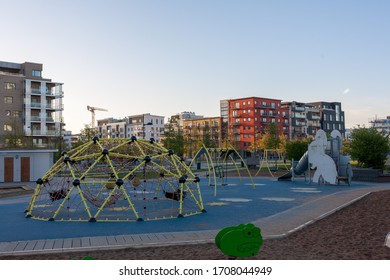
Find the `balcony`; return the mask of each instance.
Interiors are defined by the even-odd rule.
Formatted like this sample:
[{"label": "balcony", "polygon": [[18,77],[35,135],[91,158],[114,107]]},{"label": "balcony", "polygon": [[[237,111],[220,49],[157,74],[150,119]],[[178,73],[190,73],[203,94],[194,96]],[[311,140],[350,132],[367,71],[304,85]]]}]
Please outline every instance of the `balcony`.
[{"label": "balcony", "polygon": [[305,126],[306,124],[306,122],[299,121],[295,121],[294,124],[296,126]]},{"label": "balcony", "polygon": [[41,103],[37,102],[31,102],[31,106],[30,104],[31,108],[39,108],[40,110],[41,106]]},{"label": "balcony", "polygon": [[310,115],[312,116],[308,118],[311,120],[320,120],[320,116],[316,115]]},{"label": "balcony", "polygon": [[39,94],[40,96],[41,92],[41,89],[39,88],[31,88],[31,93],[34,94]]},{"label": "balcony", "polygon": [[297,106],[293,106],[291,107],[292,111],[297,111],[301,112],[305,111],[305,107]]},{"label": "balcony", "polygon": [[40,122],[41,120],[42,119],[38,116],[31,116],[31,121],[34,122]]},{"label": "balcony", "polygon": [[239,122],[234,122],[233,121],[232,126],[239,126],[242,124]]},{"label": "balcony", "polygon": [[306,115],[304,114],[299,113],[295,113],[293,114],[294,118],[296,118],[305,119],[306,117]]},{"label": "balcony", "polygon": [[273,117],[277,117],[277,113],[272,111],[270,111],[268,115],[268,116]]}]

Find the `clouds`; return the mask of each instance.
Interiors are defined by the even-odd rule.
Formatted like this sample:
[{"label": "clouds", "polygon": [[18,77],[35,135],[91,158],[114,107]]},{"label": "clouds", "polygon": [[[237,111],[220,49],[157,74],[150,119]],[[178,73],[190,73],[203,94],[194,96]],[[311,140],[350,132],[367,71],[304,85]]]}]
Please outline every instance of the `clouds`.
[{"label": "clouds", "polygon": [[347,95],[350,91],[350,89],[349,88],[345,89],[342,93],[342,95]]}]

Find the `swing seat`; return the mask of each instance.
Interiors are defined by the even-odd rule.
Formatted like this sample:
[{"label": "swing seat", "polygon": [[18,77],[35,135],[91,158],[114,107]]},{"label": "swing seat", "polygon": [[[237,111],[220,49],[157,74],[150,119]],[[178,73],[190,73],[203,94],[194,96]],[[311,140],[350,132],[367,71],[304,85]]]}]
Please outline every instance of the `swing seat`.
[{"label": "swing seat", "polygon": [[[163,189],[164,194],[167,199],[171,199],[176,201],[180,201],[180,191],[181,193],[180,189],[178,189],[174,192],[168,192],[164,190]],[[183,194],[183,200],[186,196],[186,193],[188,192],[184,191]]]}]

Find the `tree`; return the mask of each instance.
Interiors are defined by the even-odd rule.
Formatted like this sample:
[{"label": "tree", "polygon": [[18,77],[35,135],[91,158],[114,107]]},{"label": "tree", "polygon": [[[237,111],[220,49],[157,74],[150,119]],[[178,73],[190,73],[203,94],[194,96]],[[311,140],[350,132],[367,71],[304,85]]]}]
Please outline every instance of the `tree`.
[{"label": "tree", "polygon": [[73,146],[73,148],[75,148],[89,141],[93,140],[97,133],[97,131],[95,128],[91,128],[89,125],[85,125],[85,127],[84,128],[80,130],[80,136],[77,142]]},{"label": "tree", "polygon": [[308,146],[310,141],[308,140],[303,140],[295,139],[297,140],[288,141],[286,144],[286,158],[290,160],[294,159],[295,160],[299,160],[308,149]]},{"label": "tree", "polygon": [[1,138],[1,142],[3,142],[5,147],[9,148],[26,147],[31,147],[32,145],[31,141],[29,141],[25,134],[21,121],[20,117],[9,117],[9,121],[6,125],[7,127],[7,131],[5,131]]},{"label": "tree", "polygon": [[255,149],[259,150],[263,150],[266,149],[284,151],[286,143],[286,136],[280,133],[280,131],[278,125],[274,123],[272,123],[265,132],[259,139],[255,140],[256,141],[250,145],[249,149],[252,153]]},{"label": "tree", "polygon": [[386,154],[389,150],[389,143],[388,139],[384,135],[372,128],[366,128],[356,128],[352,130],[351,135],[350,150],[350,154],[353,159],[358,161],[358,165],[362,167],[370,167],[374,168],[383,169],[386,158]]},{"label": "tree", "polygon": [[171,124],[169,124],[167,129],[164,133],[164,138],[162,142],[165,148],[168,149],[173,150],[176,155],[182,156],[184,153],[184,138],[181,132],[179,131],[176,132]]}]

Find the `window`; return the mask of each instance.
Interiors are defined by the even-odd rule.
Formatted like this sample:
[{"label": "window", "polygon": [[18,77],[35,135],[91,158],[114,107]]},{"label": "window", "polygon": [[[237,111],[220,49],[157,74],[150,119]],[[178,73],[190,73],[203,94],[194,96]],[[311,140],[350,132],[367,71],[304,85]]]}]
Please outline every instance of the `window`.
[{"label": "window", "polygon": [[4,103],[7,104],[12,104],[13,102],[13,97],[7,96],[5,96],[4,99]]},{"label": "window", "polygon": [[14,111],[12,112],[13,114],[12,113],[13,117],[20,117],[20,113],[22,112],[19,111]]},{"label": "window", "polygon": [[252,104],[250,103],[252,102],[248,101],[248,105]]},{"label": "window", "polygon": [[32,76],[35,77],[41,77],[41,71],[39,70],[32,70]]},{"label": "window", "polygon": [[9,90],[15,90],[16,88],[16,83],[6,82],[4,84],[4,89]]},{"label": "window", "polygon": [[10,110],[6,110],[6,116],[11,116],[11,111]]},{"label": "window", "polygon": [[245,100],[243,103],[244,107],[246,104]]}]

